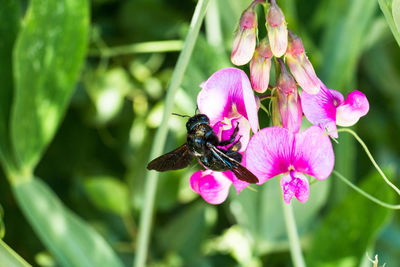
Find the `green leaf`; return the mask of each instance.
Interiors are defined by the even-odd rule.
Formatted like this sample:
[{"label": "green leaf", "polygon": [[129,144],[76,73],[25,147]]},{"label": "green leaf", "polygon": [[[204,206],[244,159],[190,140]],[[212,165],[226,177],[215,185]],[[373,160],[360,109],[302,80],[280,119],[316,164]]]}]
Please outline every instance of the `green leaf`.
[{"label": "green leaf", "polygon": [[20,9],[19,5],[20,1],[16,0],[11,1],[9,0],[1,0],[0,3],[1,8],[0,9],[0,83],[1,81],[0,90],[0,156],[4,164],[4,160],[11,161],[11,153],[9,135],[9,119],[12,100],[13,85],[12,62],[12,51],[19,27]]},{"label": "green leaf", "polygon": [[3,221],[3,217],[4,213],[2,206],[0,204],[0,239],[2,239],[4,237],[5,233],[5,226]]},{"label": "green leaf", "polygon": [[357,64],[364,48],[364,41],[375,14],[377,6],[376,0],[356,0],[352,1],[342,0],[328,2],[331,6],[327,7],[330,11],[327,21],[327,26],[323,38],[322,49],[324,61],[319,74],[322,80],[329,88],[333,88],[344,93],[350,92],[350,84],[353,80]]},{"label": "green leaf", "polygon": [[397,29],[397,36],[399,36],[400,34],[400,0],[393,0],[392,5],[392,11],[393,19]]},{"label": "green leaf", "polygon": [[101,235],[80,218],[66,208],[48,186],[38,179],[32,179],[24,183],[15,184],[13,187],[17,201],[27,219],[39,237],[60,263],[64,266],[123,266],[118,258]]},{"label": "green leaf", "polygon": [[[309,266],[359,266],[360,260],[367,255],[364,253],[375,239],[381,228],[385,225],[390,214],[392,214],[392,210],[379,206],[369,200],[357,192],[353,191],[328,213],[317,230],[311,248],[308,250],[307,259]],[[390,203],[393,199],[393,193],[389,186],[382,180],[378,173],[371,174],[362,182],[360,187],[367,192],[384,201]],[[389,177],[394,175],[394,171],[387,172]]]},{"label": "green leaf", "polygon": [[379,5],[381,10],[384,15],[387,22],[392,32],[392,33],[398,44],[400,47],[400,13],[399,15],[400,4],[398,0],[378,0]]},{"label": "green leaf", "polygon": [[111,212],[121,215],[125,215],[129,213],[129,194],[127,186],[122,182],[113,177],[92,177],[85,180],[84,184],[86,192],[93,204],[97,206],[100,209]]},{"label": "green leaf", "polygon": [[14,50],[14,76],[16,86],[11,118],[11,138],[21,169],[32,170],[39,160],[44,150],[53,137],[67,106],[75,85],[85,54],[88,38],[89,16],[89,8],[87,0],[61,0],[57,1],[45,0],[32,0],[29,7]]},{"label": "green leaf", "polygon": [[0,266],[15,267],[23,267],[32,266],[29,264],[6,244],[0,239]]}]

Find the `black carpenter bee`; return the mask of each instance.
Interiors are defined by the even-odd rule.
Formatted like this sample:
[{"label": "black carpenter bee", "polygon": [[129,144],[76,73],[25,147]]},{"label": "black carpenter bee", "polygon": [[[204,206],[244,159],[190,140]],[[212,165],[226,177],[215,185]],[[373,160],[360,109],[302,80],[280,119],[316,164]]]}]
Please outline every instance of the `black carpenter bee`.
[{"label": "black carpenter bee", "polygon": [[[238,179],[251,183],[258,183],[257,177],[241,164],[242,156],[238,151],[241,147],[240,138],[235,142],[236,137],[239,129],[237,124],[229,140],[220,141],[210,125],[209,118],[204,114],[198,114],[189,118],[186,124],[187,132],[187,142],[176,149],[153,160],[147,165],[147,169],[162,172],[170,170],[176,170],[184,168],[188,166],[195,155],[202,164],[209,169],[216,171],[224,171],[229,170],[233,172]],[[227,150],[217,147],[231,145]]]}]

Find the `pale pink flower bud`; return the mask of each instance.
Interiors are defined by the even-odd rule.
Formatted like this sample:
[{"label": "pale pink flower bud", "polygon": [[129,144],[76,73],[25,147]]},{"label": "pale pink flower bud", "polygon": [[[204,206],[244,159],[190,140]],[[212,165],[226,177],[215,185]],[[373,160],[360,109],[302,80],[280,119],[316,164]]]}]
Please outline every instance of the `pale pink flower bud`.
[{"label": "pale pink flower bud", "polygon": [[297,82],[303,90],[310,94],[316,94],[319,92],[320,88],[319,80],[317,76],[311,63],[305,53],[304,47],[300,38],[289,31],[289,42],[285,58],[291,72],[295,78]]},{"label": "pale pink flower bud", "polygon": [[277,89],[279,111],[281,118],[282,122],[282,126],[287,129],[292,133],[296,133],[300,130],[302,119],[302,110],[300,98],[298,94],[297,86],[293,78],[287,71],[282,62],[281,63],[281,73],[276,85]]},{"label": "pale pink flower bud", "polygon": [[253,7],[250,7],[243,12],[240,20],[238,29],[234,38],[231,56],[231,60],[233,64],[238,65],[243,65],[249,62],[253,55],[256,45],[257,21],[256,15]]},{"label": "pale pink flower bud", "polygon": [[250,73],[252,86],[255,91],[259,93],[262,93],[266,91],[268,87],[270,74],[272,53],[270,46],[267,39],[263,39],[256,48],[252,59],[250,63]]},{"label": "pale pink flower bud", "polygon": [[267,13],[266,20],[266,27],[268,31],[268,36],[273,54],[276,57],[280,57],[284,55],[286,51],[287,47],[288,39],[288,32],[285,19],[282,11],[276,3],[272,1]]}]

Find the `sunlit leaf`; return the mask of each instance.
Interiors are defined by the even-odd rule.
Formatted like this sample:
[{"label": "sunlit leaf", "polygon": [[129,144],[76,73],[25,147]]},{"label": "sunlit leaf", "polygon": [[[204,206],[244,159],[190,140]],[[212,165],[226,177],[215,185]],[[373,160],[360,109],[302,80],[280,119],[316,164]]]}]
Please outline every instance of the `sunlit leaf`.
[{"label": "sunlit leaf", "polygon": [[62,203],[46,184],[35,178],[23,183],[18,184],[13,186],[16,198],[24,214],[32,226],[39,237],[53,254],[62,266],[123,266],[118,258],[101,235],[85,222],[65,207]]},{"label": "sunlit leaf", "polygon": [[5,228],[3,220],[4,212],[2,207],[0,204],[0,239],[2,239],[4,237],[5,233]]},{"label": "sunlit leaf", "polygon": [[394,22],[396,26],[397,32],[397,36],[399,36],[400,34],[400,0],[393,0],[392,5],[392,13]]},{"label": "sunlit leaf", "polygon": [[12,64],[12,51],[19,27],[20,10],[19,6],[20,2],[19,0],[1,0],[0,3],[1,8],[0,9],[0,83],[1,81],[0,90],[0,156],[10,161],[11,159],[9,139],[9,118],[12,100],[12,93],[14,85],[13,83]]},{"label": "sunlit leaf", "polygon": [[[362,257],[365,257],[365,253],[371,243],[373,243],[379,231],[385,224],[392,210],[379,206],[358,193],[353,191],[329,212],[324,218],[321,225],[317,230],[311,247],[308,251],[307,260],[310,266],[358,266]],[[360,187],[364,190],[385,202],[391,202],[393,198],[393,193],[390,188],[381,178],[378,173],[371,174],[362,182]],[[387,172],[389,177],[393,176],[393,172]],[[347,265],[342,262],[347,261]]]},{"label": "sunlit leaf", "polygon": [[20,256],[14,251],[5,243],[0,239],[0,266],[9,267],[25,267],[32,266],[29,264]]},{"label": "sunlit leaf", "polygon": [[127,186],[122,182],[113,177],[103,177],[98,176],[94,177],[91,177],[85,180],[84,183],[85,189],[87,194],[94,205],[103,210],[121,215],[125,215],[129,213],[129,194]]},{"label": "sunlit leaf", "polygon": [[400,47],[400,30],[399,13],[400,5],[398,0],[378,0],[379,5],[391,30],[394,37],[399,45]]},{"label": "sunlit leaf", "polygon": [[36,165],[43,151],[53,137],[67,106],[80,70],[82,65],[88,37],[89,15],[88,1],[82,0],[67,0],[53,1],[32,0],[28,9],[23,26],[17,40],[14,55],[15,96],[13,106],[11,120],[11,136],[13,145],[20,164],[25,169],[31,169]]}]

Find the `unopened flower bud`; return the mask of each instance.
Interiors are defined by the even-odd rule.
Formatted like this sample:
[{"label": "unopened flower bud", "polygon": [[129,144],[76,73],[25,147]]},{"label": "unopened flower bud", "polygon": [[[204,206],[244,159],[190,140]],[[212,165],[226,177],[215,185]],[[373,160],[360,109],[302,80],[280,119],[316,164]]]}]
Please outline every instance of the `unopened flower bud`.
[{"label": "unopened flower bud", "polygon": [[272,53],[269,43],[267,39],[263,39],[256,48],[252,59],[250,63],[250,73],[252,86],[255,91],[259,93],[262,93],[266,91],[268,87],[270,74]]},{"label": "unopened flower bud", "polygon": [[285,19],[282,11],[276,3],[272,1],[267,13],[266,20],[266,27],[268,31],[268,36],[273,54],[276,57],[280,57],[284,55],[286,51],[287,47],[288,37],[288,32]]},{"label": "unopened flower bud", "polygon": [[300,38],[293,33],[289,32],[289,42],[285,58],[291,72],[300,86],[305,91],[310,94],[316,94],[319,92],[320,88],[319,80],[317,76],[311,63],[305,53],[304,47]]},{"label": "unopened flower bud", "polygon": [[253,55],[256,45],[257,21],[256,15],[253,7],[250,7],[244,11],[241,16],[238,29],[234,38],[232,50],[231,59],[232,63],[236,65],[243,65],[249,62]]},{"label": "unopened flower bud", "polygon": [[296,134],[300,129],[302,120],[302,110],[301,103],[296,83],[291,75],[289,74],[281,61],[281,65],[282,69],[276,85],[277,89],[279,110],[281,117],[283,127]]}]

